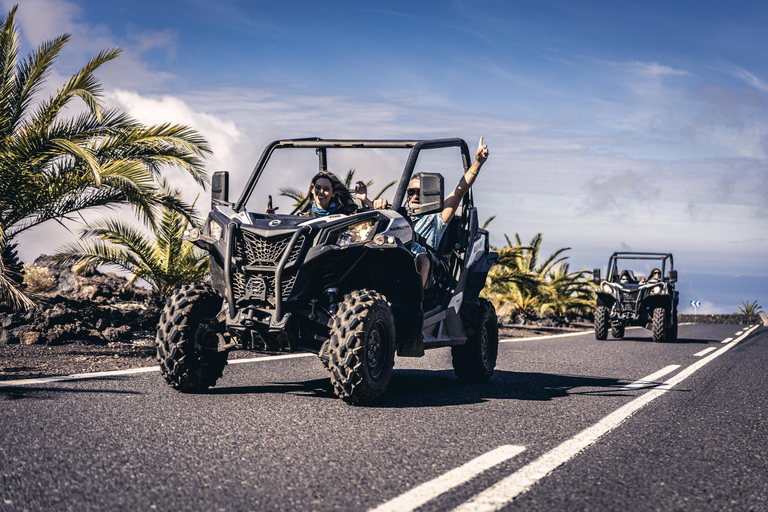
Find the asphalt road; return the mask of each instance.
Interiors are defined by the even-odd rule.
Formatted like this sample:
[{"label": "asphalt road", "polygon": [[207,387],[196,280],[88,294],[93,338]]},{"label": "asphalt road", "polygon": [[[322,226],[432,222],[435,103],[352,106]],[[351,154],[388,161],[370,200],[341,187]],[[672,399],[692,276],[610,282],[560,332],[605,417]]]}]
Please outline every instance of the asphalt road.
[{"label": "asphalt road", "polygon": [[182,395],[166,385],[157,371],[107,374],[74,380],[1,383],[0,388],[0,510],[331,511],[616,510],[768,510],[768,328],[725,325],[683,325],[677,343],[652,343],[649,330],[629,329],[624,340],[596,341],[592,333],[510,341],[501,344],[497,371],[487,385],[463,385],[452,374],[449,349],[433,350],[421,359],[397,359],[392,384],[383,402],[371,407],[352,407],[335,398],[326,373],[316,356],[280,357],[229,365],[217,386],[205,394]]}]

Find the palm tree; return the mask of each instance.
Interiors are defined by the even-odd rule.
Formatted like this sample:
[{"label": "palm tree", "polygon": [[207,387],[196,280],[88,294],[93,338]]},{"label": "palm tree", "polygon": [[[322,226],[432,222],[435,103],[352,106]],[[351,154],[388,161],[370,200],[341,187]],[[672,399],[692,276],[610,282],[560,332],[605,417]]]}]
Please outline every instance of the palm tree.
[{"label": "palm tree", "polygon": [[757,300],[750,302],[748,299],[747,301],[738,306],[740,312],[735,314],[750,315],[758,315],[764,313],[764,311],[760,305],[758,305]]},{"label": "palm tree", "polygon": [[[156,183],[165,167],[176,167],[190,173],[203,188],[209,182],[201,160],[211,152],[207,143],[198,133],[186,126],[165,124],[147,127],[116,110],[105,110],[100,104],[101,86],[94,73],[103,64],[114,59],[121,53],[121,49],[107,49],[95,56],[46,101],[40,101],[33,111],[34,96],[40,91],[56,60],[71,36],[66,34],[43,43],[22,62],[18,57],[18,32],[15,22],[16,5],[6,18],[0,18],[0,201],[0,248],[5,248],[22,232],[50,220],[60,222],[73,219],[74,214],[90,208],[128,204],[151,227],[155,226],[155,215],[163,208],[169,207],[185,213],[189,208],[177,198],[163,193]],[[4,263],[0,263],[0,303],[16,308],[33,306],[10,274]],[[85,104],[85,112],[71,118],[63,118],[65,108],[78,98]]]},{"label": "palm tree", "polygon": [[594,309],[595,303],[594,288],[587,276],[589,272],[585,270],[573,272],[569,272],[569,263],[562,263],[555,269],[549,270],[546,276],[545,296],[539,309],[541,314],[552,314],[558,316],[563,316],[570,312],[585,314]]},{"label": "palm tree", "polygon": [[[73,273],[81,274],[102,265],[113,266],[131,273],[130,284],[141,278],[150,284],[156,297],[164,300],[173,290],[183,285],[201,282],[208,274],[208,254],[181,238],[189,224],[188,217],[193,217],[192,207],[183,214],[169,207],[164,207],[161,222],[154,227],[154,237],[150,238],[142,232],[119,219],[112,219],[95,221],[82,231],[82,241],[65,246],[55,257],[72,266]],[[180,191],[173,191],[170,195],[178,196]]]},{"label": "palm tree", "polygon": [[496,306],[508,305],[514,314],[528,316],[551,314],[562,316],[569,312],[586,313],[594,307],[594,299],[593,288],[587,276],[589,272],[584,270],[575,272],[570,272],[565,253],[569,247],[559,249],[539,264],[538,260],[542,241],[542,234],[538,233],[527,245],[522,244],[519,235],[515,234],[515,243],[505,234],[507,246],[497,250],[500,256],[499,264],[490,270],[483,295],[493,301]]}]

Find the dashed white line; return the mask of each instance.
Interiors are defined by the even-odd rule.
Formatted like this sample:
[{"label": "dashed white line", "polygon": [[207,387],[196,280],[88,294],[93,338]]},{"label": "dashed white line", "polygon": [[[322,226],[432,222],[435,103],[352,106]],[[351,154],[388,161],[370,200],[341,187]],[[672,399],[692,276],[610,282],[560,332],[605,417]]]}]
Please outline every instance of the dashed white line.
[{"label": "dashed white line", "polygon": [[662,385],[647,392],[618,409],[590,427],[545,454],[453,510],[453,512],[495,512],[506,506],[516,497],[525,492],[537,482],[584,450],[604,435],[614,429],[640,409],[665,393],[714,359],[725,353],[751,333],[754,329],[750,328],[729,344],[721,348],[707,357],[696,362],[671,378]]},{"label": "dashed white line", "polygon": [[623,390],[627,390],[636,389],[644,387],[649,387],[655,384],[657,380],[666,375],[679,368],[682,365],[670,365],[650,375],[621,388]]},{"label": "dashed white line", "polygon": [[733,338],[729,337],[729,338],[724,339],[721,343],[725,344],[730,342],[733,341]]},{"label": "dashed white line", "polygon": [[521,453],[525,448],[521,446],[504,445],[432,480],[418,486],[406,493],[375,508],[368,512],[410,512],[420,507],[429,501],[446,492],[468,481],[483,472]]},{"label": "dashed white line", "polygon": [[717,349],[715,348],[717,347],[709,347],[693,355],[696,357],[700,357],[705,355]]}]

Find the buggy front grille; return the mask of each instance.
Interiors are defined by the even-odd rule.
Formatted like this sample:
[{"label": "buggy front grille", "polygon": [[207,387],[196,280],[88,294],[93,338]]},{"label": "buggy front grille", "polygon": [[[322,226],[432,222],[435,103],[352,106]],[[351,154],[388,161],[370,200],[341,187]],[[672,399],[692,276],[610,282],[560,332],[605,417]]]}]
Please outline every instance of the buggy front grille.
[{"label": "buggy front grille", "polygon": [[638,298],[639,292],[637,291],[633,291],[629,292],[625,291],[620,292],[621,297],[622,311],[633,311]]},{"label": "buggy front grille", "polygon": [[[232,289],[235,301],[243,299],[265,301],[275,304],[275,285],[277,268],[290,242],[291,234],[278,237],[263,237],[247,231],[240,231],[235,240],[233,273],[232,278]],[[289,266],[298,260],[305,238],[302,234],[291,249],[286,262],[286,268],[282,271],[281,294],[283,300],[289,297],[296,279],[296,269]]]}]

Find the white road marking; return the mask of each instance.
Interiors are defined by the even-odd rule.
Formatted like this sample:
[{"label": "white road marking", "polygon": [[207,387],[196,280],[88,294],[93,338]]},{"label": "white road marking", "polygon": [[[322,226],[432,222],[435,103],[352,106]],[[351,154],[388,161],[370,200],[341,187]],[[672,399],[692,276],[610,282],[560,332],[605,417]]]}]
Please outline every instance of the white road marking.
[{"label": "white road marking", "polygon": [[658,379],[666,375],[679,368],[682,365],[670,365],[652,374],[621,388],[622,390],[626,390],[637,389],[643,387],[649,387],[655,384]]},{"label": "white road marking", "polygon": [[469,462],[434,479],[418,486],[407,492],[369,511],[370,512],[410,512],[420,507],[429,501],[446,492],[465,483],[476,476],[490,468],[515,456],[524,451],[525,447],[519,446],[505,445],[476,458]]},{"label": "white road marking", "polygon": [[703,350],[693,355],[696,357],[700,357],[705,355],[712,351],[716,350],[716,347],[710,347],[708,348]]},{"label": "white road marking", "polygon": [[506,506],[516,497],[530,489],[534,484],[593,444],[601,437],[614,429],[644,406],[662,395],[707,364],[729,350],[751,333],[755,329],[750,329],[729,344],[691,365],[665,382],[663,386],[652,389],[618,409],[590,427],[545,454],[453,510],[453,512],[495,512]]},{"label": "white road marking", "polygon": [[500,343],[504,343],[525,341],[547,339],[559,338],[564,337],[591,334],[594,332],[592,331],[586,331],[582,332],[576,332],[563,334],[553,335],[540,336],[520,338],[513,338],[503,339],[498,342]]},{"label": "white road marking", "polygon": [[726,344],[724,343],[728,343],[734,340],[733,339],[733,338],[730,337],[725,339],[720,343]]},{"label": "white road marking", "polygon": [[736,333],[735,336],[739,336],[742,335],[743,331],[740,331]]},{"label": "white road marking", "polygon": [[[44,377],[42,378],[0,381],[0,388],[11,386],[18,386],[80,380],[83,380],[126,375],[159,371],[159,366],[137,368],[120,370],[74,374],[63,376]],[[235,364],[253,362],[263,362],[284,359],[313,356],[318,357],[314,353],[300,353],[298,354],[291,354],[254,358],[229,360],[228,364]]]}]

